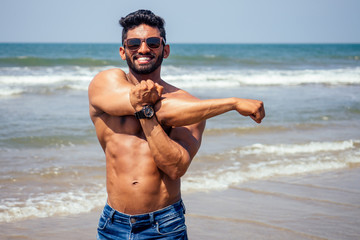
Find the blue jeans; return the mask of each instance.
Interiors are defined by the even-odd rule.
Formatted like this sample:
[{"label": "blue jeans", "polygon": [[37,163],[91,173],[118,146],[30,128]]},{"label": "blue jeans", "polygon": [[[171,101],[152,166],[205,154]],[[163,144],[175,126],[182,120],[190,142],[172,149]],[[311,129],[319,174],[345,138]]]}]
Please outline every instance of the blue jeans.
[{"label": "blue jeans", "polygon": [[187,240],[187,234],[184,215],[185,213],[185,208],[181,199],[176,203],[165,208],[150,213],[137,215],[129,215],[116,211],[107,204],[105,206],[99,221],[97,239],[100,240],[106,239],[117,240],[129,239],[130,240],[157,239],[172,239]]}]

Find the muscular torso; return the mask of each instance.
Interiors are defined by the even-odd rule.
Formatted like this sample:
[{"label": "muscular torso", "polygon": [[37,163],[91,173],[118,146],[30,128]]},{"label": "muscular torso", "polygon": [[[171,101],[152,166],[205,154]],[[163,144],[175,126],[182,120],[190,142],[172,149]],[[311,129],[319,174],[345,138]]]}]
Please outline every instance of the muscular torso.
[{"label": "muscular torso", "polygon": [[133,116],[123,116],[121,117],[111,116],[103,112],[98,113],[94,108],[90,112],[95,125],[98,138],[106,156],[106,166],[108,201],[111,207],[121,212],[128,214],[139,214],[157,210],[172,204],[180,199],[180,179],[172,180],[157,167],[151,154],[149,147],[138,120]]}]

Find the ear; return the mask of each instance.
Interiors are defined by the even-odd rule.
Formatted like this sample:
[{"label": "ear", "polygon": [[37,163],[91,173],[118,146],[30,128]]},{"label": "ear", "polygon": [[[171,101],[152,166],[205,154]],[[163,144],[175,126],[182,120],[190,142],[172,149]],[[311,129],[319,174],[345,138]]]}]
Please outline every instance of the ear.
[{"label": "ear", "polygon": [[164,46],[164,53],[163,57],[166,58],[170,55],[170,47],[168,44]]},{"label": "ear", "polygon": [[121,55],[122,60],[126,60],[125,50],[124,47],[120,47],[119,51],[120,57]]}]

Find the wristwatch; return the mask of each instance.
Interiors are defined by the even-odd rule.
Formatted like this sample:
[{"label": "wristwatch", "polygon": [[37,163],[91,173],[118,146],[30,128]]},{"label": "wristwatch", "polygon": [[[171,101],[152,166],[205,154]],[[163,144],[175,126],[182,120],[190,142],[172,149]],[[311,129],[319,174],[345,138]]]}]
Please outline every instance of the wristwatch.
[{"label": "wristwatch", "polygon": [[136,112],[135,113],[135,117],[138,119],[146,119],[144,118],[151,119],[155,114],[155,112],[153,106],[149,105],[145,105],[147,106],[143,106],[143,107],[140,111]]}]

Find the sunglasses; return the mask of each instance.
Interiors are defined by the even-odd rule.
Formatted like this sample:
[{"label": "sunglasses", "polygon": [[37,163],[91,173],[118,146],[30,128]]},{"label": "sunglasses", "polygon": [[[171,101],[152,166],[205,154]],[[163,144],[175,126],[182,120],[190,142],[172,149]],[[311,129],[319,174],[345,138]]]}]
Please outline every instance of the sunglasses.
[{"label": "sunglasses", "polygon": [[160,37],[150,37],[145,39],[135,38],[131,38],[124,41],[125,44],[123,45],[126,47],[130,50],[134,51],[139,49],[142,43],[142,42],[146,42],[147,46],[152,49],[156,49],[160,47],[163,42],[165,44],[164,40]]}]

